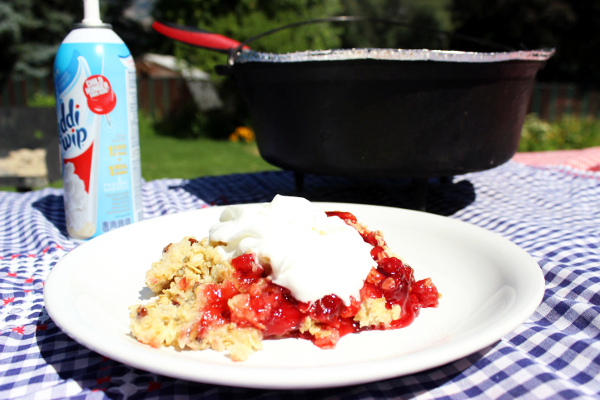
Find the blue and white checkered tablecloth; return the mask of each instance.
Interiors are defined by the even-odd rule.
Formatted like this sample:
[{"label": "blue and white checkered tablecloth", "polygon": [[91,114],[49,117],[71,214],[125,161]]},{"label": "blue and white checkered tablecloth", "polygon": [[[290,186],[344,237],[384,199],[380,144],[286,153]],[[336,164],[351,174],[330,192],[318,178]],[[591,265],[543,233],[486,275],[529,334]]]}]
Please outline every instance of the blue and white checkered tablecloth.
[{"label": "blue and white checkered tablecloth", "polygon": [[[451,183],[429,182],[427,210],[479,226],[504,236],[523,248],[537,261],[545,276],[546,288],[543,303],[526,322],[496,343],[454,363],[413,375],[358,386],[308,391],[267,391],[215,386],[169,378],[133,368],[106,358],[78,344],[62,332],[46,314],[43,299],[44,281],[52,267],[75,246],[66,235],[61,189],[46,189],[23,194],[0,192],[0,398],[47,399],[71,398],[110,399],[160,398],[231,399],[333,399],[434,398],[455,399],[478,398],[508,399],[525,396],[540,398],[588,398],[600,396],[600,173],[556,167],[534,167],[510,162],[493,170],[454,177]],[[160,180],[144,183],[143,190],[145,219],[210,205],[270,201],[275,194],[294,194],[293,174],[287,172],[267,172],[254,174],[199,178],[192,180]],[[402,180],[356,180],[308,175],[305,181],[304,196],[314,201],[332,201],[410,207],[412,199],[409,182]]]}]

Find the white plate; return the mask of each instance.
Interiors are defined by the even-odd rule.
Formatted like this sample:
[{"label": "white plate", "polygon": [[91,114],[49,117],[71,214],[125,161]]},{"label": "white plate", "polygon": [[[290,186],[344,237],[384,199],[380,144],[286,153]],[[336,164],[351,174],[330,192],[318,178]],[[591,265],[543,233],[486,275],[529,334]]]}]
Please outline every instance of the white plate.
[{"label": "white plate", "polygon": [[321,350],[305,339],[265,340],[264,348],[242,363],[232,362],[225,354],[212,351],[176,351],[172,348],[155,349],[140,343],[130,336],[128,307],[140,301],[148,291],[144,283],[145,273],[169,243],[181,240],[186,235],[205,237],[210,226],[217,221],[223,207],[217,207],[164,216],[117,229],[85,243],[60,260],[50,273],[45,286],[44,297],[47,311],[56,324],[74,340],[107,357],[141,369],[176,378],[215,384],[268,389],[317,388],[359,384],[414,373],[455,361],[494,343],[524,322],[539,307],[544,291],[544,279],[540,268],[528,254],[509,241],[493,233],[456,220],[425,213],[392,208],[351,204],[315,203],[325,211],[339,210],[351,212],[372,229],[382,230],[390,247],[414,268],[417,280],[430,276],[443,296],[437,309],[423,309],[420,316],[408,328],[392,331],[374,331],[344,336],[334,350]]}]

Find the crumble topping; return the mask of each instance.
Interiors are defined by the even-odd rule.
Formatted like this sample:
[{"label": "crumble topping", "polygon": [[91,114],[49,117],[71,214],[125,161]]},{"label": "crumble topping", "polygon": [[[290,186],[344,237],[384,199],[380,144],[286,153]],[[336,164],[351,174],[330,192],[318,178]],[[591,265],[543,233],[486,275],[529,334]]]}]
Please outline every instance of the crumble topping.
[{"label": "crumble topping", "polygon": [[186,272],[194,274],[193,279],[200,279],[198,283],[216,282],[220,282],[226,277],[230,275],[233,271],[231,266],[219,251],[214,246],[208,246],[208,238],[204,239],[200,242],[193,237],[184,237],[180,242],[168,244],[163,250],[160,260],[153,263],[151,268],[146,275],[146,285],[155,293],[159,293],[163,290],[171,287],[174,278],[183,276]]},{"label": "crumble topping", "polygon": [[362,302],[360,311],[358,313],[354,318],[354,320],[360,323],[360,327],[375,326],[383,325],[385,327],[389,327],[392,321],[399,320],[401,315],[401,307],[395,303],[389,310],[386,306],[386,298],[371,299],[369,298]]}]

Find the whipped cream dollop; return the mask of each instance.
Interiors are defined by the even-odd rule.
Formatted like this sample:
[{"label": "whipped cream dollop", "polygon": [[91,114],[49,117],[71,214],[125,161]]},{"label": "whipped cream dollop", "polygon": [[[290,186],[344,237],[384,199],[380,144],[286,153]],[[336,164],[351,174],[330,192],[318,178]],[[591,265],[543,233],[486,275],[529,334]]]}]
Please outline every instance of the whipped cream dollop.
[{"label": "whipped cream dollop", "polygon": [[271,278],[274,283],[289,289],[294,297],[301,302],[313,302],[327,295],[334,294],[344,301],[345,305],[350,305],[350,296],[360,300],[360,291],[371,268],[377,266],[369,253],[373,247],[364,241],[358,232],[338,217],[329,217],[304,198],[277,195],[271,203],[247,206],[229,206],[221,213],[220,222],[210,227],[209,236],[210,242],[222,242],[220,248],[227,256],[234,257],[250,252],[254,253],[261,262],[270,264],[272,271]]}]

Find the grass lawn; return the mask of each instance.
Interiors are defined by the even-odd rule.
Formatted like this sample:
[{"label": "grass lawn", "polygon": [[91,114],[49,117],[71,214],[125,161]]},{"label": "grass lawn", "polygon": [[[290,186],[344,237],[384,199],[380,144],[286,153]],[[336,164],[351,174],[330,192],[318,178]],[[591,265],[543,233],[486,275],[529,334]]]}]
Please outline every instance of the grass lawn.
[{"label": "grass lawn", "polygon": [[[179,139],[156,135],[142,135],[140,139],[142,175],[146,181],[164,178],[182,178],[186,179],[204,176],[277,170],[278,168],[269,164],[260,157],[255,143],[220,141],[205,138],[191,139]],[[50,183],[49,187],[62,188],[62,180]],[[15,191],[15,187],[0,187],[0,191]]]},{"label": "grass lawn", "polygon": [[153,135],[140,137],[142,169],[142,175],[146,181],[164,178],[193,178],[204,176],[254,172],[279,169],[265,162],[259,155],[256,143],[249,144],[241,142],[218,141],[205,138],[183,140],[164,136]]}]

